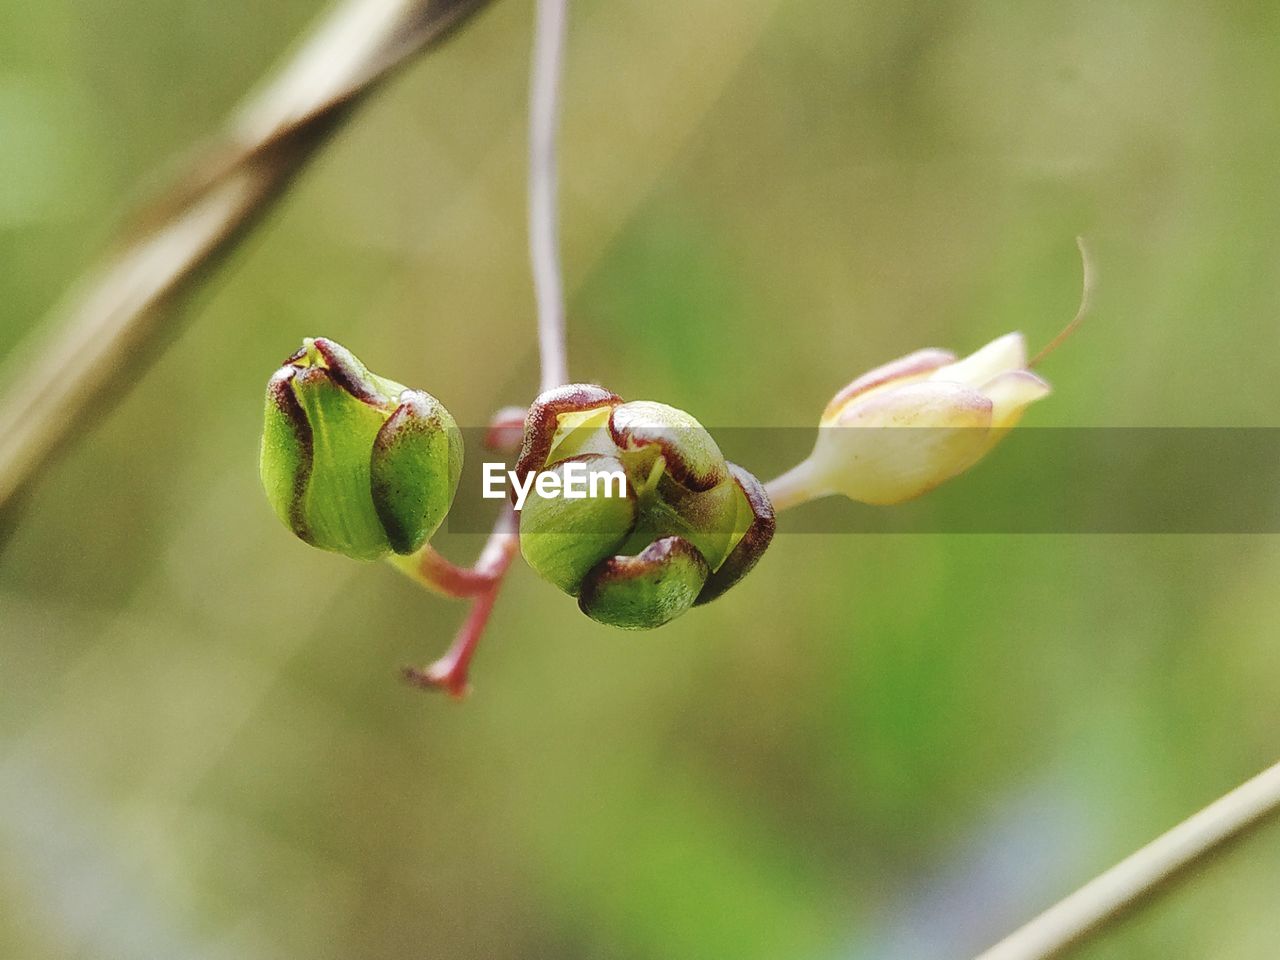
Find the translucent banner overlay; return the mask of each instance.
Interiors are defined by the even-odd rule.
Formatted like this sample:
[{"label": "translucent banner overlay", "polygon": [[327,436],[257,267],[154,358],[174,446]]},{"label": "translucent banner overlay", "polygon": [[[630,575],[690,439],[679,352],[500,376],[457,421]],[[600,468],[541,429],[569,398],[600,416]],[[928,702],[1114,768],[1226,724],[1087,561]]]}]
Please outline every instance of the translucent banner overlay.
[{"label": "translucent banner overlay", "polygon": [[[1280,534],[1280,428],[1042,428],[1017,427],[975,466],[917,499],[891,506],[871,506],[835,496],[797,506],[779,516],[778,533],[862,534],[877,533],[1234,534]],[[709,429],[725,456],[767,482],[805,458],[815,444],[814,428],[738,428]],[[488,532],[501,501],[483,498],[483,463],[503,463],[508,470],[516,458],[483,449],[484,429],[466,429],[466,459],[459,491],[444,528],[453,534]],[[896,428],[855,431],[884,437],[857,437],[857,445],[908,451],[947,441],[946,432],[923,428]]]}]

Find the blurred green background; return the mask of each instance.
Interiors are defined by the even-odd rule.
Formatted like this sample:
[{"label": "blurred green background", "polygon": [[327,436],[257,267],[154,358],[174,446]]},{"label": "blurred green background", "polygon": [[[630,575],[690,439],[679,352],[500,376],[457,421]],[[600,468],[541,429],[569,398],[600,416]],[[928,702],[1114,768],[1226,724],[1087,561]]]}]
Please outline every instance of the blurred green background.
[{"label": "blurred green background", "polygon": [[[437,394],[466,426],[531,397],[537,385],[522,205],[529,0],[500,0],[444,49],[398,76],[334,142],[279,209],[188,308],[184,333],[87,438],[47,473],[0,558],[0,955],[25,960],[170,958],[664,958],[963,958],[1276,757],[1280,734],[1280,545],[1274,536],[780,536],[756,573],[728,598],[652,634],[627,635],[589,622],[557,591],[518,568],[503,594],[464,706],[403,687],[396,668],[438,655],[465,613],[386,570],[303,548],[273,518],[257,483],[256,454],[264,380],[305,334],[337,337],[380,372]],[[567,71],[563,203],[572,372],[628,396],[664,399],[717,426],[807,426],[837,387],[872,365],[930,343],[967,351],[1012,328],[1044,343],[1076,309],[1076,233],[1089,238],[1101,277],[1095,317],[1044,369],[1058,392],[1029,413],[1031,425],[1275,425],[1280,363],[1280,6],[1263,2],[1004,3],[801,0],[574,0]],[[123,212],[220,121],[320,9],[311,2],[0,0],[0,351],[8,353],[109,239]],[[1280,836],[1271,831],[1080,956],[1091,958],[1271,958],[1280,939]],[[453,536],[441,548],[465,559],[480,538]]]}]

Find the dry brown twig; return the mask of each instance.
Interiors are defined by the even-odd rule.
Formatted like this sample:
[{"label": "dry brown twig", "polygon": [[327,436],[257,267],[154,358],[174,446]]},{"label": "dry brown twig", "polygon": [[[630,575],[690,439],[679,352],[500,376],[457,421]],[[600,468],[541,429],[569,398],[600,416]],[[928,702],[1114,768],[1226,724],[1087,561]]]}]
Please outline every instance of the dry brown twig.
[{"label": "dry brown twig", "polygon": [[36,329],[35,336],[6,360],[0,397],[0,508],[13,500],[85,422],[134,379],[151,355],[145,348],[177,321],[177,309],[198,278],[238,243],[381,80],[418,53],[434,48],[489,0],[348,0],[333,10],[277,74],[233,116],[221,141],[198,157],[174,188],[133,217],[134,228],[69,294]]},{"label": "dry brown twig", "polygon": [[1225,795],[1097,877],[976,958],[980,960],[1050,960],[1085,942],[1183,879],[1228,844],[1280,814],[1280,762]]}]

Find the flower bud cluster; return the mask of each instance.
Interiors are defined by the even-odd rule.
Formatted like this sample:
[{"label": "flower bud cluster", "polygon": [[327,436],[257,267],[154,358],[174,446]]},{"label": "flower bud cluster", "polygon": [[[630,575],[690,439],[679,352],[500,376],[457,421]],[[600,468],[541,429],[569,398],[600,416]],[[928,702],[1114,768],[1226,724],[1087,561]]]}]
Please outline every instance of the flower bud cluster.
[{"label": "flower bud cluster", "polygon": [[747,471],[727,461],[708,432],[686,412],[654,401],[626,401],[597,385],[573,384],[547,391],[536,399],[526,418],[524,444],[514,472],[520,479],[539,472],[565,473],[572,464],[585,464],[590,472],[626,476],[626,496],[577,499],[531,496],[520,513],[520,547],[528,564],[551,583],[578,599],[580,609],[597,621],[628,629],[654,628],[725,592],[749,572],[769,545],[775,526],[773,510],[762,484]]}]

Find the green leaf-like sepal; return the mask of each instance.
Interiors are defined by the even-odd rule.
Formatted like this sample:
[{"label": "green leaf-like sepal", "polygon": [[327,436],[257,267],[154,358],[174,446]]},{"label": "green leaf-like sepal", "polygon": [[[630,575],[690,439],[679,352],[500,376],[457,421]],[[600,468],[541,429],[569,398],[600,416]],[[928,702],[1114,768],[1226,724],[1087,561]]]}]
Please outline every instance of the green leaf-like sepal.
[{"label": "green leaf-like sepal", "polygon": [[[577,595],[583,579],[600,561],[620,550],[633,531],[637,515],[637,504],[629,488],[622,497],[604,496],[575,499],[540,497],[532,487],[520,515],[520,547],[526,562],[545,579],[570,595]],[[546,472],[556,473],[563,480],[565,468],[569,462],[582,462],[593,472],[622,471],[622,464],[612,457],[588,456],[578,459],[561,462]]]},{"label": "green leaf-like sepal", "polygon": [[665,461],[665,472],[684,489],[696,492],[708,491],[728,479],[727,464],[717,444],[703,426],[688,413],[665,404],[651,401],[632,401],[613,408],[609,421],[609,433],[623,455],[639,460],[646,453],[652,457],[661,456]]},{"label": "green leaf-like sepal", "polygon": [[[374,442],[370,463],[372,499],[392,550],[400,554],[412,553],[421,548],[442,523],[458,486],[463,460],[462,437],[451,415],[434,397],[419,391],[407,391],[401,395],[401,403],[381,427]],[[448,491],[447,497],[441,496],[440,491]]]},{"label": "green leaf-like sepal", "polygon": [[729,468],[736,486],[738,504],[733,546],[725,559],[711,574],[696,601],[699,606],[717,598],[737,583],[752,570],[770,544],[776,529],[776,520],[773,507],[762,483],[753,475],[736,464],[730,463]]},{"label": "green leaf-like sepal", "polygon": [[584,580],[579,598],[579,609],[597,621],[625,629],[652,629],[663,625],[685,612],[693,605],[709,575],[709,569],[703,556],[689,541],[677,536],[656,540],[636,556],[615,556],[602,561]]}]

